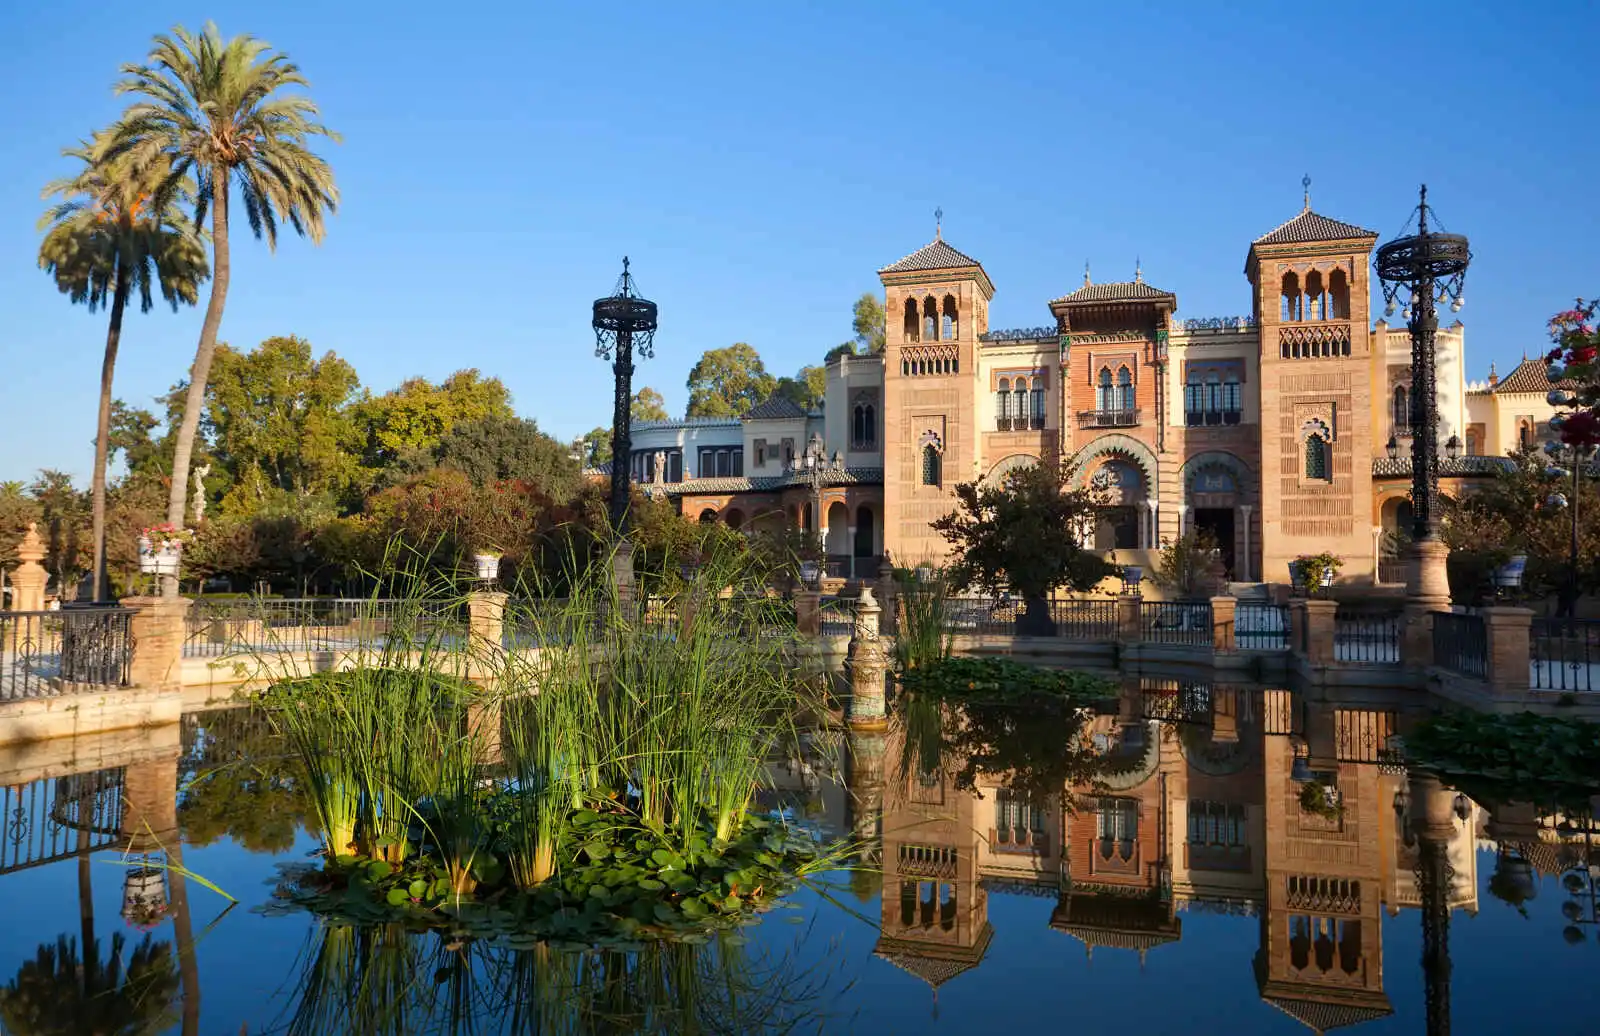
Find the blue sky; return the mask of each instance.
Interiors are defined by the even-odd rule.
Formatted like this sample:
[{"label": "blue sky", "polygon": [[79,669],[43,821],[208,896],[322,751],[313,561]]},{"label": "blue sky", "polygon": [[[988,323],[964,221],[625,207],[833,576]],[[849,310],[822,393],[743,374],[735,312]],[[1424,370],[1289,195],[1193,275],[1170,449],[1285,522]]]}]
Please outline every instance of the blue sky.
[{"label": "blue sky", "polygon": [[[776,374],[789,373],[849,336],[849,307],[881,266],[927,243],[941,205],[946,239],[983,262],[997,286],[993,326],[1041,324],[1048,299],[1078,284],[1087,258],[1097,280],[1127,279],[1139,257],[1147,280],[1178,294],[1183,317],[1247,312],[1242,260],[1251,239],[1297,213],[1307,172],[1316,210],[1393,236],[1405,223],[1422,180],[1448,228],[1470,234],[1476,255],[1464,313],[1472,375],[1542,347],[1544,317],[1577,295],[1600,292],[1593,176],[1600,153],[1592,125],[1600,94],[1588,60],[1600,15],[1590,3],[1464,4],[1406,14],[1401,5],[1170,4],[944,3],[645,5],[325,3],[108,5],[59,0],[8,6],[0,25],[9,47],[0,94],[11,99],[0,163],[0,294],[5,313],[0,479],[29,477],[42,465],[88,474],[105,317],[70,306],[35,266],[40,186],[68,168],[58,150],[115,117],[117,65],[143,57],[153,33],[214,18],[226,34],[254,32],[298,60],[342,145],[328,148],[345,201],[321,248],[287,239],[275,253],[238,234],[223,339],[241,348],[289,332],[349,359],[373,389],[474,365],[508,383],[519,411],[564,438],[609,421],[610,369],[593,356],[588,303],[612,288],[624,252],[662,316],[656,356],[637,375],[681,412],[686,372],[703,350],[747,340]],[[117,395],[140,405],[187,373],[201,314],[129,315],[117,377]],[[1417,73],[1412,19],[1425,19],[1426,67]],[[1414,103],[1399,94],[1414,79],[1433,91]]]}]

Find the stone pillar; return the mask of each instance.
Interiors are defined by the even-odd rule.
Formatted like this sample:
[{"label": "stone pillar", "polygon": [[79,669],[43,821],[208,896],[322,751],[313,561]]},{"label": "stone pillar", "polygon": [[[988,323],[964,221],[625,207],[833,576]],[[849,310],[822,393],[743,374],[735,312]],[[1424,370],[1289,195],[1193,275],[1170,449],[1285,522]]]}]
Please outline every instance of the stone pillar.
[{"label": "stone pillar", "polygon": [[1253,509],[1253,505],[1243,504],[1239,506],[1242,522],[1243,548],[1238,559],[1238,570],[1237,577],[1239,582],[1252,582],[1252,528],[1251,521]]},{"label": "stone pillar", "polygon": [[1409,771],[1408,790],[1409,801],[1408,814],[1411,828],[1418,837],[1448,843],[1456,835],[1456,819],[1454,813],[1454,793],[1444,788],[1437,777],[1414,768]]},{"label": "stone pillar", "polygon": [[1495,695],[1519,698],[1526,694],[1530,686],[1530,643],[1532,611],[1524,607],[1497,607],[1485,608],[1482,613],[1486,632],[1486,677]]},{"label": "stone pillar", "polygon": [[899,589],[894,576],[894,568],[888,552],[885,551],[877,575],[877,594],[881,606],[880,625],[881,631],[887,635],[898,635],[899,630],[898,617],[898,607]]},{"label": "stone pillar", "polygon": [[1230,596],[1211,597],[1213,636],[1213,652],[1230,652],[1236,649],[1236,635],[1235,624],[1237,600]]},{"label": "stone pillar", "polygon": [[885,675],[888,669],[888,660],[879,631],[880,609],[870,586],[863,586],[855,606],[855,624],[847,655],[851,675],[852,693],[848,719],[853,730],[877,730],[886,728]]},{"label": "stone pillar", "polygon": [[1449,609],[1435,609],[1414,601],[1408,600],[1402,612],[1400,623],[1400,660],[1405,666],[1425,668],[1433,664],[1433,651],[1432,628],[1434,611]]},{"label": "stone pillar", "polygon": [[1133,643],[1142,639],[1141,597],[1124,595],[1116,598],[1116,606],[1118,639]]},{"label": "stone pillar", "polygon": [[132,610],[129,634],[132,646],[129,670],[129,685],[146,690],[176,691],[181,689],[182,652],[186,637],[186,615],[192,603],[189,599],[180,597],[141,597],[122,598],[120,605]]},{"label": "stone pillar", "polygon": [[625,621],[630,622],[638,621],[640,614],[637,604],[632,544],[624,538],[618,541],[611,561],[613,568],[612,576],[616,605]]},{"label": "stone pillar", "polygon": [[45,588],[48,576],[41,562],[46,552],[38,533],[36,523],[30,523],[24,536],[17,548],[17,555],[20,563],[11,576],[12,597],[10,610],[22,612],[44,611]]},{"label": "stone pillar", "polygon": [[475,590],[468,594],[468,678],[491,678],[498,673],[504,656],[504,613],[508,595],[501,591]]},{"label": "stone pillar", "polygon": [[1372,527],[1373,542],[1372,549],[1373,581],[1375,585],[1381,582],[1379,575],[1379,568],[1381,560],[1381,548],[1384,529],[1380,524]]},{"label": "stone pillar", "polygon": [[1187,516],[1191,508],[1187,503],[1179,503],[1177,506],[1177,538],[1180,539],[1186,534]]},{"label": "stone pillar", "polygon": [[1146,500],[1146,505],[1149,511],[1148,522],[1149,534],[1147,548],[1151,550],[1158,550],[1160,546],[1160,541],[1158,519],[1158,500]]},{"label": "stone pillar", "polygon": [[1450,594],[1446,564],[1449,549],[1442,541],[1423,541],[1411,543],[1408,557],[1407,607],[1420,611],[1450,611]]},{"label": "stone pillar", "polygon": [[820,591],[807,587],[803,587],[794,594],[797,631],[801,636],[820,636]]},{"label": "stone pillar", "polygon": [[174,844],[178,837],[177,803],[176,798],[178,782],[178,756],[174,754],[167,757],[132,764],[126,767],[122,792],[122,814],[119,834],[124,840],[125,851],[137,854],[155,852]]},{"label": "stone pillar", "polygon": [[476,745],[479,762],[486,765],[496,765],[504,760],[502,729],[502,697],[491,693],[467,704],[465,720],[468,733]]},{"label": "stone pillar", "polygon": [[1335,642],[1337,602],[1323,599],[1301,599],[1291,602],[1291,614],[1297,604],[1301,614],[1300,622],[1304,635],[1292,645],[1291,649],[1300,652],[1310,664],[1326,666],[1336,662]]}]

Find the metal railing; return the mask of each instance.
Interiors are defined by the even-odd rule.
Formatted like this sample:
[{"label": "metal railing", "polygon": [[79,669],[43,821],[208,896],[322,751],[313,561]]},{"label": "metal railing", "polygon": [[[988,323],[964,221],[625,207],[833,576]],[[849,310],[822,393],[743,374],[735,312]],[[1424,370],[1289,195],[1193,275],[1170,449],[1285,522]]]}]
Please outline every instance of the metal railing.
[{"label": "metal railing", "polygon": [[1600,687],[1600,621],[1551,617],[1534,617],[1530,634],[1530,684],[1533,689],[1546,690],[1591,692]]},{"label": "metal railing", "polygon": [[1212,610],[1209,601],[1197,602],[1173,601],[1141,601],[1139,605],[1141,635],[1144,640],[1159,643],[1210,645],[1212,641]]},{"label": "metal railing", "polygon": [[1334,658],[1340,662],[1398,664],[1400,660],[1400,618],[1398,614],[1339,613],[1335,616]]},{"label": "metal railing", "polygon": [[1482,615],[1438,612],[1432,618],[1432,636],[1433,660],[1436,665],[1464,675],[1484,679],[1487,674],[1487,632]]},{"label": "metal railing", "polygon": [[825,595],[819,598],[820,620],[820,634],[824,636],[851,636],[854,631],[854,607],[852,601],[835,596]]},{"label": "metal railing", "polygon": [[118,842],[122,818],[122,791],[124,772],[120,767],[98,771],[43,779],[21,785],[0,788],[0,815],[6,819],[6,837],[0,839],[0,875],[112,847]]},{"label": "metal railing", "polygon": [[1141,411],[1137,409],[1109,409],[1084,411],[1078,412],[1078,424],[1080,428],[1132,427],[1140,424]]},{"label": "metal railing", "polygon": [[1285,650],[1289,649],[1290,625],[1289,612],[1286,606],[1265,603],[1241,602],[1235,608],[1235,647],[1240,650],[1271,651]]},{"label": "metal railing", "polygon": [[454,600],[371,599],[232,599],[210,602],[203,597],[195,600],[186,618],[185,657],[208,657],[257,652],[320,652],[384,645],[399,640],[417,641],[465,636],[467,623],[465,602]]},{"label": "metal railing", "polygon": [[1056,626],[1057,635],[1074,639],[1090,641],[1110,641],[1116,637],[1118,630],[1117,603],[1114,598],[1100,599],[1081,599],[1055,600],[1051,602],[1051,617]]},{"label": "metal railing", "polygon": [[1381,584],[1389,584],[1402,585],[1407,582],[1407,573],[1408,563],[1405,558],[1395,557],[1380,557],[1378,562],[1377,581]]},{"label": "metal railing", "polygon": [[131,655],[130,610],[117,607],[86,607],[37,612],[0,612],[0,701],[44,697],[127,685]]}]

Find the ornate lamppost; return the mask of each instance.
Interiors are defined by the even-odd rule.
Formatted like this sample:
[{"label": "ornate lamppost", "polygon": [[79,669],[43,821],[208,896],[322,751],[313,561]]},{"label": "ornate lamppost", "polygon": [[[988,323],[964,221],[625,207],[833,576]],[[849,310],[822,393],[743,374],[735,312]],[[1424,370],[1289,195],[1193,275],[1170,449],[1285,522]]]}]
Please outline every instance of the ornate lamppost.
[{"label": "ornate lamppost", "polygon": [[629,270],[629,260],[624,256],[622,273],[613,295],[594,301],[592,323],[596,336],[596,356],[612,360],[615,386],[612,444],[612,467],[608,514],[613,533],[619,541],[625,540],[630,494],[631,470],[631,408],[634,347],[644,359],[653,357],[653,335],[657,327],[658,305],[639,296]]},{"label": "ornate lamppost", "polygon": [[[1544,450],[1553,463],[1546,468],[1546,475],[1557,478],[1565,478],[1569,472],[1561,463],[1569,464],[1572,484],[1570,535],[1568,569],[1561,594],[1561,612],[1569,618],[1574,617],[1579,590],[1579,563],[1580,506],[1583,470],[1595,453],[1595,447],[1585,444],[1564,444],[1555,440],[1546,441]],[[1566,495],[1556,491],[1547,498],[1547,504],[1556,508],[1570,506]],[[1552,390],[1548,398],[1554,405],[1566,405],[1570,402],[1560,390]],[[1564,419],[1560,414],[1551,420],[1552,428],[1559,431],[1559,425]]]},{"label": "ornate lamppost", "polygon": [[1386,315],[1394,313],[1397,298],[1404,302],[1412,354],[1412,376],[1410,400],[1413,526],[1407,598],[1431,611],[1448,607],[1449,591],[1445,562],[1448,551],[1440,538],[1438,413],[1436,395],[1435,341],[1437,330],[1436,303],[1448,301],[1453,312],[1462,307],[1464,276],[1471,258],[1467,237],[1430,229],[1426,185],[1422,185],[1415,233],[1403,235],[1379,247],[1375,262],[1386,302]]}]

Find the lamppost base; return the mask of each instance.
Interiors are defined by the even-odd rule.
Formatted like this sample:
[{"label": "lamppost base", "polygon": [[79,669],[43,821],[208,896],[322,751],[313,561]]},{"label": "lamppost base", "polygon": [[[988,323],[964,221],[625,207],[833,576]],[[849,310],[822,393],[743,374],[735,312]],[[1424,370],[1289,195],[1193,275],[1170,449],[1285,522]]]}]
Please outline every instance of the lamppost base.
[{"label": "lamppost base", "polygon": [[1408,554],[1406,601],[1408,608],[1421,611],[1449,611],[1451,598],[1447,568],[1448,546],[1439,540],[1424,540],[1411,543]]}]

